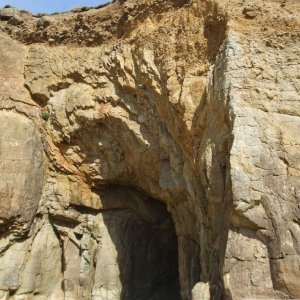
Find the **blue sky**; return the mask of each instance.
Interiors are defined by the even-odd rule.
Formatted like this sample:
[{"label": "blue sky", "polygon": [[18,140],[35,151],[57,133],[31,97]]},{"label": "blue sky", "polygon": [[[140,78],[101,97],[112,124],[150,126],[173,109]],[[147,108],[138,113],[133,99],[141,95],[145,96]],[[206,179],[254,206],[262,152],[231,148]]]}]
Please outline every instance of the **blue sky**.
[{"label": "blue sky", "polygon": [[0,0],[0,7],[3,7],[5,5],[11,5],[21,9],[29,10],[33,13],[49,13],[67,11],[75,7],[80,6],[95,6],[109,2],[111,0]]}]

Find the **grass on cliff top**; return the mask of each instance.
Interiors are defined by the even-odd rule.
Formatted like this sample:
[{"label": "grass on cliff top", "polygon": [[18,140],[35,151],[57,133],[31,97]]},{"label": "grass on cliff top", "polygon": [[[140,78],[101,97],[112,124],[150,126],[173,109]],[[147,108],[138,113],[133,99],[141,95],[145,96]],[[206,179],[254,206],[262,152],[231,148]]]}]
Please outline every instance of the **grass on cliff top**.
[{"label": "grass on cliff top", "polygon": [[[70,11],[75,13],[84,12],[93,9],[100,9],[107,6],[108,5],[112,3],[114,3],[118,1],[119,0],[113,0],[96,6],[87,7],[89,6],[84,6],[76,7]],[[47,15],[56,15],[64,12],[54,12],[49,14],[45,13],[39,13],[33,15],[36,17],[41,17]],[[19,9],[11,5],[5,5],[4,8],[12,8]],[[18,11],[25,13],[30,13],[30,12],[26,10],[21,9]]]},{"label": "grass on cliff top", "polygon": [[93,9],[99,9],[104,7],[112,3],[114,3],[118,1],[119,0],[113,0],[99,5],[97,6],[90,6],[92,7],[84,6],[78,7],[71,10],[71,11],[76,12],[83,12]]}]

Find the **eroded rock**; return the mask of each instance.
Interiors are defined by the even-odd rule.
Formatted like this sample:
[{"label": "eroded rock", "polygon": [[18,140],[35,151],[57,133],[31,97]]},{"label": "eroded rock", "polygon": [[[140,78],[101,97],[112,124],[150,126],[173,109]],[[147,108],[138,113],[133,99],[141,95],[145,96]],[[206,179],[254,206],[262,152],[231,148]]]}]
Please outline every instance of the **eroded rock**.
[{"label": "eroded rock", "polygon": [[21,27],[6,19],[1,22],[0,78],[3,83],[0,87],[0,173],[0,294],[2,298],[21,299],[158,299],[188,299],[299,298],[300,213],[299,208],[299,125],[300,120],[299,71],[299,19],[290,19],[290,13],[299,14],[299,2],[290,0],[283,6],[273,1],[265,1],[263,6],[259,1],[127,1],[115,1],[100,9],[91,9],[82,13],[70,12],[38,20],[29,14],[19,16],[25,21]]}]

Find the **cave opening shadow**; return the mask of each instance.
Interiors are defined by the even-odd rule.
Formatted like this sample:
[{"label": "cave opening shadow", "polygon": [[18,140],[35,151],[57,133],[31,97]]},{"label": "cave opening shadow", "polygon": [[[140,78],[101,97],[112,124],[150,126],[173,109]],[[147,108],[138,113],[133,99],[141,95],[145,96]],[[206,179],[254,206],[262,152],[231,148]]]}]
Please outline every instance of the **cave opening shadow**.
[{"label": "cave opening shadow", "polygon": [[[135,189],[124,187],[115,187],[101,192],[101,198],[103,207],[102,216],[108,235],[106,239],[111,239],[113,246],[110,250],[106,249],[107,254],[106,258],[104,250],[104,264],[111,265],[106,271],[113,273],[105,276],[112,277],[107,285],[111,284],[115,286],[119,284],[119,295],[111,296],[112,299],[130,300],[181,300],[179,283],[178,260],[178,244],[174,225],[171,216],[168,212],[166,206],[160,202]],[[117,265],[113,268],[114,261],[109,256],[114,256],[113,251],[115,254]],[[113,282],[117,272],[119,283]]]}]

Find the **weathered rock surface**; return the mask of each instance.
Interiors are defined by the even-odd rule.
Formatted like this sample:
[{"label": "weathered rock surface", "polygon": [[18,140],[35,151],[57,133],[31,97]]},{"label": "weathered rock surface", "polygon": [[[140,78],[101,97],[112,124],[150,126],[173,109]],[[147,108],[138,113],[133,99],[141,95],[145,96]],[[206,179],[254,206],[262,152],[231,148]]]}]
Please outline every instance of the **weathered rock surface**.
[{"label": "weathered rock surface", "polygon": [[131,300],[186,299],[300,298],[300,60],[300,5],[297,0],[281,1],[161,0],[116,1],[103,8],[39,18],[27,13],[5,8],[0,11],[0,151],[0,299],[122,299]]}]

